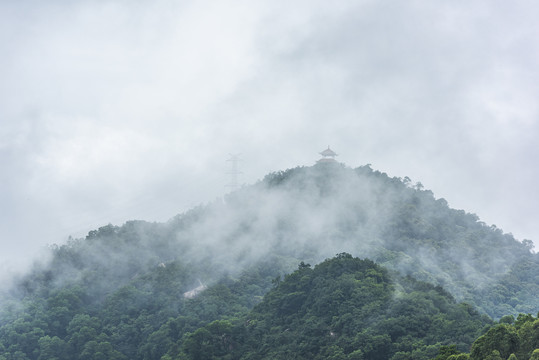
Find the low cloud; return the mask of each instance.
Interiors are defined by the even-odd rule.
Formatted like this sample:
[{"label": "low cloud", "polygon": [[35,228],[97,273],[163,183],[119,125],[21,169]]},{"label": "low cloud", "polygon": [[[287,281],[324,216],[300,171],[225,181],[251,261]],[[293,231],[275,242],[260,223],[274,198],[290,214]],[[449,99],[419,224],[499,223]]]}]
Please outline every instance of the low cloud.
[{"label": "low cloud", "polygon": [[456,207],[465,209],[521,238],[539,239],[537,225],[537,151],[533,134],[538,133],[537,83],[538,31],[533,2],[454,2],[436,5],[345,1],[337,5],[318,2],[203,3],[160,1],[149,4],[118,1],[66,3],[62,1],[44,2],[1,3],[0,60],[0,113],[1,209],[0,236],[5,247],[1,261],[28,263],[27,257],[43,244],[60,242],[71,235],[76,237],[109,222],[120,224],[129,219],[163,220],[225,193],[227,154],[242,152],[242,183],[253,183],[271,171],[313,164],[320,150],[331,143],[344,163],[354,167],[372,162],[373,167],[401,177],[410,176]]}]

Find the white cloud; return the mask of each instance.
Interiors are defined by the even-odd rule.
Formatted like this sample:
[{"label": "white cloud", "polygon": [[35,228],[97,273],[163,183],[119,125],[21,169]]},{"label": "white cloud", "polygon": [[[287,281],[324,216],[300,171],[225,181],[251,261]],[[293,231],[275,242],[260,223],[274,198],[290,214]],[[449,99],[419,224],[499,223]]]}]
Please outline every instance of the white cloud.
[{"label": "white cloud", "polygon": [[[522,238],[539,239],[535,184],[537,177],[535,136],[538,132],[537,84],[539,52],[535,2],[444,2],[438,3],[410,2],[341,1],[336,5],[321,1],[269,1],[181,2],[162,0],[153,2],[101,1],[4,2],[0,6],[0,121],[0,150],[3,209],[2,238],[18,238],[27,248],[33,244],[55,242],[108,222],[120,222],[133,218],[162,220],[197,203],[211,200],[225,191],[227,154],[242,152],[242,182],[253,182],[269,171],[315,162],[318,152],[330,144],[340,155],[338,159],[353,167],[368,163],[395,176],[410,176],[449,201],[451,205],[469,210]],[[7,256],[25,257],[19,248]]]}]

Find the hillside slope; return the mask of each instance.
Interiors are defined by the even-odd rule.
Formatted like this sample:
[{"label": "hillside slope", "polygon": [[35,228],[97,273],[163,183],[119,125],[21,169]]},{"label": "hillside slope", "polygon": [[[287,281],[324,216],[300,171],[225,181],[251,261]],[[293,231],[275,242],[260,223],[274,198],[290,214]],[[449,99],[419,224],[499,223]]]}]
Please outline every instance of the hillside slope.
[{"label": "hillside slope", "polygon": [[450,208],[444,199],[436,199],[430,191],[422,189],[421,184],[411,185],[409,181],[390,177],[367,166],[352,170],[337,164],[320,164],[312,167],[298,168],[268,175],[262,182],[232,194],[222,203],[212,204],[193,213],[176,218],[180,240],[189,243],[191,239],[196,239],[196,246],[187,252],[195,257],[210,256],[214,262],[241,264],[265,257],[268,253],[289,256],[314,264],[341,251],[369,258],[391,269],[446,288],[459,300],[465,300],[496,319],[506,314],[535,313],[539,308],[539,255],[531,253],[528,244],[521,243],[499,229],[481,222],[476,215]]},{"label": "hillside slope", "polygon": [[387,270],[368,260],[362,260],[345,253],[320,263],[313,268],[307,264],[301,263],[298,270],[288,275],[274,287],[243,321],[216,321],[187,335],[182,347],[182,355],[189,359],[371,359],[427,359],[435,357],[441,344],[455,344],[462,350],[467,349],[485,326],[492,324],[486,316],[482,316],[465,304],[457,304],[453,298],[441,288],[417,281],[411,278],[390,277]]},{"label": "hillside slope", "polygon": [[[435,198],[431,192],[405,179],[392,178],[367,166],[352,169],[336,164],[322,164],[270,174],[258,183],[228,195],[225,199],[195,208],[162,224],[133,220],[121,226],[108,225],[89,233],[87,237],[51,247],[51,260],[36,267],[21,279],[0,306],[0,358],[45,359],[48,352],[78,355],[74,358],[91,359],[94,354],[105,354],[107,359],[158,359],[169,351],[179,351],[188,335],[217,320],[243,318],[274,285],[278,277],[290,272],[301,262],[316,264],[335,255],[345,252],[361,258],[368,258],[387,268],[392,279],[404,279],[408,275],[433,287],[441,286],[458,301],[465,301],[473,308],[496,319],[511,314],[539,312],[539,255],[531,253],[528,244],[519,242],[499,229],[482,223],[476,215],[450,208],[445,200]],[[427,340],[425,347],[450,342],[447,332],[443,337]],[[206,289],[192,299],[184,295],[197,288]],[[467,340],[453,340],[461,345],[470,343],[468,333]],[[403,286],[408,293],[414,287]]]}]

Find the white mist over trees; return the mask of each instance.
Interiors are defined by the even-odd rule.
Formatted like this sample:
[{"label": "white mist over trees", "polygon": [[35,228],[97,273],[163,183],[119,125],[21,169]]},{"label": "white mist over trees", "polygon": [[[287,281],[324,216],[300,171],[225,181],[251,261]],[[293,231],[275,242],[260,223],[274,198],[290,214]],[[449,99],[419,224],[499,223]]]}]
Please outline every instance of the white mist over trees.
[{"label": "white mist over trees", "polygon": [[119,224],[131,219],[162,221],[199,203],[210,201],[224,192],[226,153],[244,153],[244,181],[251,184],[268,172],[313,163],[320,145],[332,144],[340,155],[339,160],[351,166],[369,162],[393,175],[418,179],[456,208],[478,213],[484,221],[511,232],[519,239],[539,240],[538,207],[539,149],[536,145],[539,128],[538,83],[539,28],[535,14],[539,12],[539,3],[529,0],[510,2],[499,0],[420,2],[345,0],[336,2],[262,0],[254,2],[221,1],[213,2],[162,0],[134,3],[123,0],[36,1],[0,1],[0,120],[0,207],[1,270],[24,267],[44,245],[61,242],[69,236],[80,237],[107,222]]},{"label": "white mist over trees", "polygon": [[[496,318],[510,313],[531,312],[537,304],[537,284],[533,285],[533,276],[528,279],[532,287],[531,292],[509,294],[500,283],[515,276],[526,278],[529,271],[536,271],[534,263],[538,257],[529,252],[528,244],[520,243],[509,234],[479,221],[476,215],[449,208],[445,199],[436,199],[431,191],[422,189],[421,184],[412,185],[410,179],[392,178],[367,166],[352,169],[337,163],[323,163],[310,167],[301,167],[269,174],[260,182],[243,188],[209,204],[197,207],[162,224],[131,221],[120,227],[109,225],[89,233],[86,239],[76,239],[67,244],[55,247],[53,260],[61,263],[53,266],[58,272],[53,281],[77,282],[89,267],[107,274],[111,284],[119,283],[138,272],[141,265],[150,267],[179,259],[189,264],[212,263],[212,269],[202,280],[210,283],[225,273],[237,274],[249,266],[275,255],[315,263],[342,252],[373,260],[389,268],[444,287],[460,300],[469,301]],[[527,301],[517,301],[512,309],[505,301],[498,309],[498,300],[488,299],[494,296],[523,296]]]},{"label": "white mist over trees", "polygon": [[[219,200],[178,215],[164,223],[130,221],[121,226],[108,225],[90,232],[86,237],[51,247],[51,260],[35,266],[32,272],[22,277],[4,298],[0,315],[0,355],[23,352],[32,360],[42,354],[60,349],[80,355],[104,352],[112,359],[160,359],[165,354],[203,359],[200,346],[210,334],[226,333],[231,338],[248,336],[248,328],[266,334],[268,343],[276,341],[267,325],[281,302],[291,309],[302,309],[331,331],[353,325],[343,312],[343,319],[329,319],[320,312],[326,301],[352,309],[348,302],[358,302],[366,315],[369,308],[376,309],[376,322],[361,336],[347,330],[347,339],[338,350],[320,344],[328,354],[340,351],[375,354],[377,358],[412,351],[403,344],[411,343],[395,327],[405,314],[411,318],[399,326],[414,327],[413,332],[422,341],[413,345],[420,359],[432,358],[442,345],[457,344],[460,351],[466,351],[483,327],[492,324],[487,315],[495,319],[520,313],[536,313],[539,309],[539,255],[530,252],[529,246],[496,228],[482,223],[476,215],[450,208],[445,200],[435,198],[432,192],[406,179],[393,178],[366,165],[354,169],[331,162],[272,173],[253,185],[244,187]],[[322,263],[335,269],[351,266],[366,272],[353,275],[332,270],[321,278],[311,277],[310,264]],[[318,294],[327,286],[317,286],[321,281],[338,284],[334,294],[320,294],[320,303],[312,309],[304,308],[303,302],[316,304],[317,296],[306,295],[314,288]],[[430,315],[419,320],[416,307],[425,303]],[[303,321],[283,318],[275,326],[299,325]],[[226,357],[233,348],[224,348],[218,343],[213,351]],[[83,333],[81,320],[94,330],[85,330],[86,340],[76,340]],[[417,323],[436,330],[436,336],[427,338],[424,328]],[[360,344],[377,342],[377,351]],[[299,264],[299,272],[283,277]],[[390,348],[382,345],[391,339],[395,345]],[[30,335],[25,329],[39,328]],[[248,356],[240,351],[234,358]],[[196,296],[184,296],[198,289]],[[352,256],[371,259],[363,262]],[[323,261],[339,253],[334,260]],[[258,317],[261,322],[248,323]],[[265,294],[274,288],[267,299]]]}]

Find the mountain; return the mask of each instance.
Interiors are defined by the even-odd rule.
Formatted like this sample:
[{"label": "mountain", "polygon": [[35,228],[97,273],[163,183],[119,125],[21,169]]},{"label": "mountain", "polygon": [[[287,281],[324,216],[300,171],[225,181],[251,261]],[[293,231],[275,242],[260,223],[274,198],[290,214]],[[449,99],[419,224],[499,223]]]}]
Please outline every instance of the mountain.
[{"label": "mountain", "polygon": [[[430,358],[436,356],[441,343],[450,338],[458,342],[458,348],[467,348],[491,321],[466,304],[459,304],[443,289],[413,279],[390,276],[387,270],[368,260],[362,260],[344,252],[313,267],[302,262],[298,269],[278,283],[251,312],[244,322],[234,326],[223,321],[214,322],[189,335],[184,343],[183,351],[191,359],[224,358],[227,354],[236,359],[339,359],[404,359],[413,354],[414,358]],[[226,342],[221,341],[224,333]]]},{"label": "mountain", "polygon": [[[49,261],[36,265],[0,303],[0,359],[171,359],[175,356],[190,356],[189,344],[196,346],[194,334],[209,336],[216,331],[238,331],[243,339],[278,344],[277,328],[284,331],[297,320],[275,317],[287,301],[297,302],[304,308],[301,319],[306,316],[327,332],[340,333],[337,323],[347,328],[346,338],[364,331],[392,339],[391,357],[416,352],[415,358],[428,359],[442,346],[456,345],[459,351],[466,351],[485,326],[504,316],[539,312],[539,255],[531,252],[530,243],[517,241],[513,236],[480,221],[476,215],[450,208],[444,199],[436,199],[431,192],[405,178],[393,178],[366,165],[352,170],[337,163],[323,163],[310,167],[300,167],[267,175],[263,180],[207,205],[197,207],[164,223],[131,221],[121,226],[108,225],[91,232],[83,239],[72,239],[65,244],[51,246]],[[378,275],[384,290],[359,300],[350,296],[365,288],[353,281],[368,278],[363,272],[332,273],[333,278],[317,272],[328,262],[351,262]],[[428,333],[418,331],[406,339],[382,330],[402,309],[406,314],[405,323],[428,324]],[[314,309],[316,296],[332,297],[332,281],[350,304],[327,318],[336,305],[324,305],[330,312]],[[328,346],[338,346],[348,357],[358,346],[356,355],[373,354],[359,343],[333,344],[327,338],[311,349],[328,350]],[[289,293],[284,290],[300,262],[320,265],[297,269],[314,275],[301,284],[290,285],[303,289]],[[345,314],[372,305],[372,324],[360,324]],[[257,318],[258,341],[243,334],[250,327],[237,324]],[[426,314],[421,314],[416,304],[425,304]],[[407,348],[399,345],[413,340],[415,345]],[[433,324],[439,324],[442,330],[433,333]],[[458,331],[444,322],[463,326]],[[329,261],[336,254],[351,254]],[[317,281],[329,285],[317,289]],[[253,347],[246,350],[260,352],[260,348]],[[233,348],[222,356],[232,356]]]},{"label": "mountain", "polygon": [[217,320],[186,335],[177,351],[169,351],[171,358],[188,359],[365,359],[379,360],[424,359],[444,360],[527,359],[539,359],[539,317],[521,314],[516,319],[511,315],[503,317],[497,325],[485,315],[481,315],[468,304],[458,302],[441,287],[418,281],[410,277],[399,277],[371,261],[355,258],[344,252],[313,267],[302,262],[296,271],[277,281],[261,302],[247,315],[239,319]]}]

